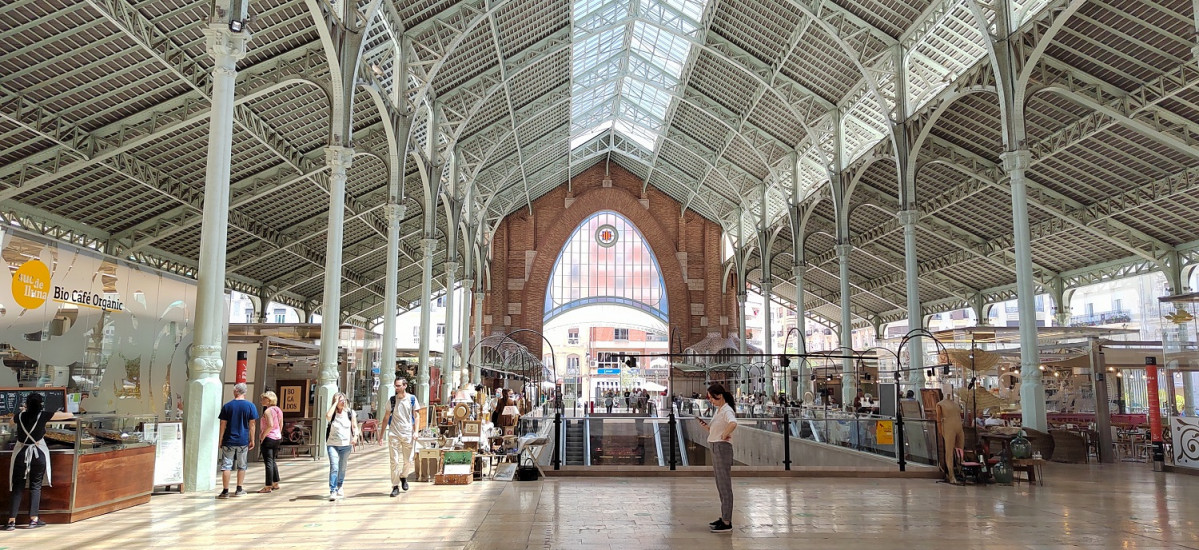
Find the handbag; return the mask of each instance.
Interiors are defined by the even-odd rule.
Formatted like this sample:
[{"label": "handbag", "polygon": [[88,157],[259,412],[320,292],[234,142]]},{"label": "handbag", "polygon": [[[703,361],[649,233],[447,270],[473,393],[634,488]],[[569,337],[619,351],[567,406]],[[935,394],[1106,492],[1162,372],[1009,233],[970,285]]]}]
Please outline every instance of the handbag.
[{"label": "handbag", "polygon": [[541,473],[532,456],[527,453],[523,453],[516,474],[517,481],[537,481]]}]

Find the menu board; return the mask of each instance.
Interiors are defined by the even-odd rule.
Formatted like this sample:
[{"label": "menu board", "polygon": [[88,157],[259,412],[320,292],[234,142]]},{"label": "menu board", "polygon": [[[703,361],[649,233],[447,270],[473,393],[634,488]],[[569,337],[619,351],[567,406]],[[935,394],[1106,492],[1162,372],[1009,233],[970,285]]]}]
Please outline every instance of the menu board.
[{"label": "menu board", "polygon": [[28,395],[32,393],[39,393],[45,398],[44,405],[44,410],[52,413],[66,410],[66,388],[59,387],[57,388],[0,388],[0,418],[7,418],[20,411],[26,400]]},{"label": "menu board", "polygon": [[146,424],[146,440],[156,442],[156,451],[154,475],[154,486],[183,484],[183,430],[181,422],[162,422],[155,425]]}]

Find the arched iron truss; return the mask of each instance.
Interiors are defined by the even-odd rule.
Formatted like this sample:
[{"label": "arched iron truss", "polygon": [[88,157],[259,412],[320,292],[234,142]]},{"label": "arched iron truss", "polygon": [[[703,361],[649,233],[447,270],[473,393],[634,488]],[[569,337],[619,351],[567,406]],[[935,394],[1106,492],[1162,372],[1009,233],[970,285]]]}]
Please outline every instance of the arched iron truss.
[{"label": "arched iron truss", "polygon": [[[341,313],[347,321],[373,324],[383,313],[387,202],[404,203],[398,284],[402,310],[420,301],[420,238],[457,235],[457,251],[438,247],[434,275],[468,251],[475,288],[488,288],[489,235],[500,220],[597,163],[617,163],[726,230],[741,247],[756,247],[740,268],[757,286],[768,272],[776,298],[793,304],[796,265],[804,277],[804,308],[811,316],[838,323],[841,305],[836,245],[848,245],[851,322],[866,326],[907,318],[903,212],[913,212],[921,313],[1009,300],[1015,294],[1015,239],[1003,153],[1025,150],[1034,288],[1060,299],[1081,285],[1159,270],[1179,293],[1199,258],[1199,105],[1194,3],[1188,0],[1091,2],[1084,0],[807,0],[710,2],[684,26],[658,18],[663,2],[629,1],[626,17],[592,24],[588,34],[647,26],[677,33],[689,51],[676,80],[641,76],[641,84],[670,101],[652,148],[612,128],[572,144],[572,56],[579,38],[570,3],[548,5],[530,0],[471,0],[460,2],[360,2],[361,53],[336,75],[328,1],[251,1],[253,37],[237,78],[227,287],[310,311],[321,303],[328,188],[323,152],[340,104],[356,156],[348,176]],[[35,0],[15,0],[3,8],[15,25],[5,31],[0,69],[0,222],[190,277],[196,275],[212,68],[200,30],[207,6],[176,0],[90,0],[52,11]],[[997,61],[994,28],[1009,28],[1014,67]],[[632,74],[625,67],[596,81],[607,86]],[[464,214],[447,224],[442,196]]]}]

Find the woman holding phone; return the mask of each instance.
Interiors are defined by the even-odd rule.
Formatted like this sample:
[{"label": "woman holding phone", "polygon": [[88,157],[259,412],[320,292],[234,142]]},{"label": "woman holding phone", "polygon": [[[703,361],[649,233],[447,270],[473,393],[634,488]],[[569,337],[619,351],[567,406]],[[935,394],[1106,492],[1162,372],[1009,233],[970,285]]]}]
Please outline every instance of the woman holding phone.
[{"label": "woman holding phone", "polygon": [[732,531],[731,518],[734,498],[731,481],[731,469],[733,458],[732,435],[737,426],[734,397],[721,384],[711,384],[707,391],[707,397],[715,411],[710,422],[697,418],[704,429],[709,432],[708,440],[714,459],[713,470],[721,504],[721,517],[709,524],[712,532],[725,533]]}]

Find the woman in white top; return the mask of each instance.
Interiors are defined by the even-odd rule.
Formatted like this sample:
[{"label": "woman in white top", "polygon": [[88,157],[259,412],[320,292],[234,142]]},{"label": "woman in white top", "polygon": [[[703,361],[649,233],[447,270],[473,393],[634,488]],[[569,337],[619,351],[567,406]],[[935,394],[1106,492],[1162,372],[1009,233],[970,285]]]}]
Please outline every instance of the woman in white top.
[{"label": "woman in white top", "polygon": [[326,440],[327,452],[330,463],[329,475],[330,501],[344,498],[342,487],[344,482],[349,456],[358,439],[358,428],[353,410],[349,408],[345,394],[338,392],[333,398],[333,402],[327,417],[327,435]]},{"label": "woman in white top", "polygon": [[731,519],[733,504],[733,493],[731,481],[731,468],[733,460],[732,434],[737,427],[734,397],[721,384],[713,384],[708,387],[707,397],[715,411],[710,423],[698,418],[702,427],[709,432],[708,440],[714,459],[713,470],[721,504],[721,517],[710,523],[711,531],[721,533],[732,531]]}]

